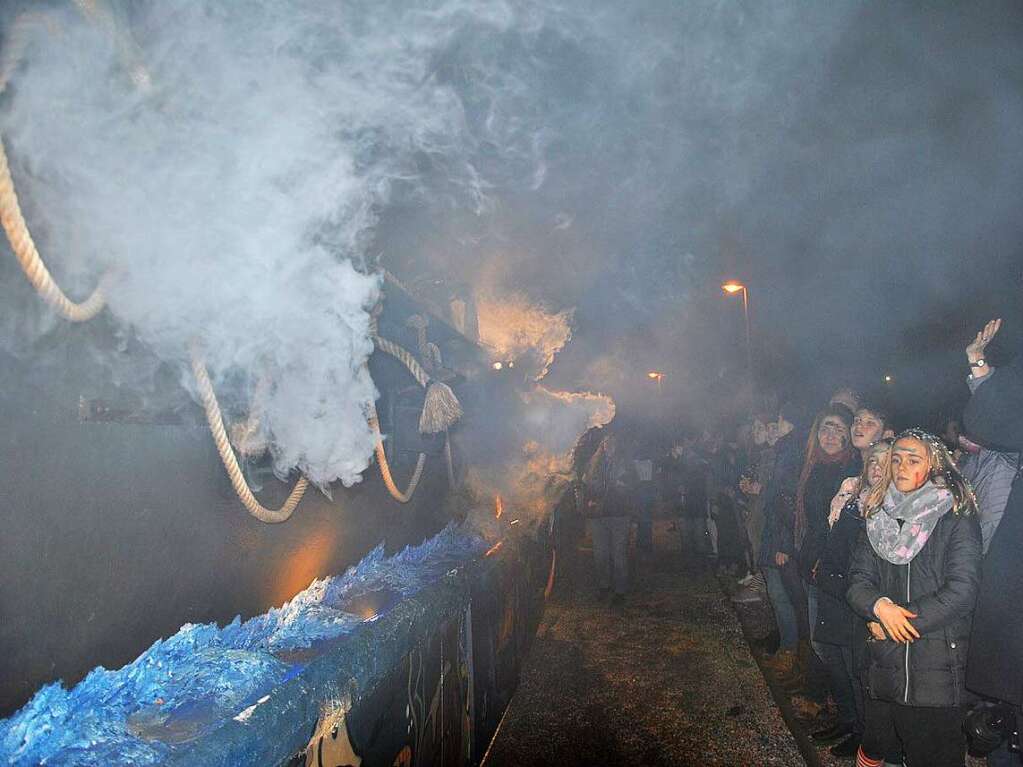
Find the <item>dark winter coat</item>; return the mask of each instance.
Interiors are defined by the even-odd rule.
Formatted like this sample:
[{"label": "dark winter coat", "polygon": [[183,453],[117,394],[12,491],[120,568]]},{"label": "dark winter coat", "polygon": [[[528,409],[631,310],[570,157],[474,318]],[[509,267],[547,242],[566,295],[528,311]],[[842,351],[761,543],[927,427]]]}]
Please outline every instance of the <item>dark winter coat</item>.
[{"label": "dark winter coat", "polygon": [[803,450],[806,438],[794,431],[779,440],[775,445],[775,463],[770,482],[762,489],[764,521],[760,553],[760,566],[776,567],[775,553],[794,554],[793,528],[796,490],[803,459]]},{"label": "dark winter coat", "polygon": [[684,499],[680,516],[696,519],[706,519],[709,513],[709,500],[708,491],[710,480],[710,464],[704,456],[694,450],[687,452],[684,458],[683,478],[684,488]]},{"label": "dark winter coat", "polygon": [[886,597],[917,615],[911,622],[921,637],[908,645],[886,640],[869,642],[868,692],[874,699],[914,706],[933,707],[959,706],[964,703],[964,679],[972,616],[980,581],[981,557],[981,539],[979,523],[975,514],[961,515],[948,512],[938,521],[929,539],[908,565],[894,565],[874,553],[865,531],[859,536],[850,569],[847,599],[856,613],[868,620],[877,620],[872,609],[879,598]]},{"label": "dark winter coat", "polygon": [[854,497],[844,507],[839,518],[828,534],[818,569],[816,583],[818,587],[818,614],[817,625],[813,627],[813,637],[816,642],[851,647],[864,636],[865,621],[854,613],[846,600],[849,583],[849,572],[853,551],[864,528],[864,521],[860,514],[858,499]]},{"label": "dark winter coat", "polygon": [[855,468],[849,463],[818,463],[811,471],[804,490],[804,506],[806,517],[806,533],[799,549],[797,559],[800,575],[804,581],[812,582],[812,572],[823,553],[828,535],[827,519],[830,511],[830,504],[844,479],[855,474]]},{"label": "dark winter coat", "polygon": [[608,436],[591,458],[583,474],[581,484],[581,509],[583,517],[592,518],[602,518],[626,516],[628,512],[627,497],[627,469],[631,462],[619,454],[614,436]]},{"label": "dark winter coat", "polygon": [[[975,692],[1023,706],[1023,480],[1016,478],[1000,523],[991,541],[983,566],[983,581],[978,600],[966,684]],[[972,438],[989,448],[1015,452],[1023,451],[1023,364],[1018,363],[998,370],[979,381],[964,413],[964,424]]]}]

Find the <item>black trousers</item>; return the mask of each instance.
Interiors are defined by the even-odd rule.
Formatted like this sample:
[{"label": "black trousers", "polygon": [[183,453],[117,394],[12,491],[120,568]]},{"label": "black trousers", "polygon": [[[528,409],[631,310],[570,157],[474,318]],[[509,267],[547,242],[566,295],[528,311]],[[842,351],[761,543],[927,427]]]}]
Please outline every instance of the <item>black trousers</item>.
[{"label": "black trousers", "polygon": [[881,759],[889,754],[898,753],[901,747],[907,767],[965,767],[966,739],[962,726],[965,710],[960,707],[935,708],[910,706],[880,701],[867,697],[865,704],[865,730],[861,745],[863,752],[872,759]]}]

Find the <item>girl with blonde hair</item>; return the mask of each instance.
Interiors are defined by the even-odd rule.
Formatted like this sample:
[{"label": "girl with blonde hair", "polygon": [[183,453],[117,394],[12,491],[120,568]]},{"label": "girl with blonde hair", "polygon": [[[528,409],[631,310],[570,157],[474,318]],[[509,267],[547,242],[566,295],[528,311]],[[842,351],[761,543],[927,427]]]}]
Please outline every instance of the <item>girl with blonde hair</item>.
[{"label": "girl with blonde hair", "polygon": [[885,755],[901,749],[909,766],[964,767],[966,744],[962,726],[964,708],[964,668],[968,649],[971,621],[980,581],[981,537],[972,490],[959,472],[946,447],[935,436],[916,428],[900,433],[891,450],[891,481],[880,504],[869,510],[849,571],[848,602],[862,618],[880,624],[879,637],[868,643],[869,666],[865,704],[865,729],[856,764],[862,767],[879,767]]}]

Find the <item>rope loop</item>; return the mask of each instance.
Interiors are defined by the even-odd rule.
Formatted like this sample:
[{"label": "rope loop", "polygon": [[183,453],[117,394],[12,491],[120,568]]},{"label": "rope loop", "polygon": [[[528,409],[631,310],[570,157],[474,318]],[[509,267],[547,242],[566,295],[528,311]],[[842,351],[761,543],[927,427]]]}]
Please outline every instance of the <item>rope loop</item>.
[{"label": "rope loop", "polygon": [[234,489],[239,499],[250,514],[265,523],[276,524],[288,520],[301,500],[308,486],[308,479],[304,476],[299,478],[285,502],[279,509],[269,509],[261,505],[253,494],[244,477],[226,431],[218,401],[203,360],[196,347],[191,348],[191,365],[212,435],[218,452]]}]

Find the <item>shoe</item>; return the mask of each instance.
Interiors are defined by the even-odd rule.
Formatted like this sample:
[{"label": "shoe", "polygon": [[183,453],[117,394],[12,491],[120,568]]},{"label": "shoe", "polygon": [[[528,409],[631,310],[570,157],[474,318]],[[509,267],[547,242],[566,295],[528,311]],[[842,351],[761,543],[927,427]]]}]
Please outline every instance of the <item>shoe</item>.
[{"label": "shoe", "polygon": [[763,595],[767,594],[766,580],[763,574],[758,572],[753,577],[748,586],[757,593]]},{"label": "shoe", "polygon": [[858,733],[851,733],[843,740],[829,749],[829,753],[835,757],[844,758],[851,758],[856,756],[861,742],[862,735]]},{"label": "shoe", "polygon": [[770,634],[762,638],[751,640],[749,644],[752,651],[762,656],[771,656],[778,651],[780,641],[777,634]]},{"label": "shoe", "polygon": [[797,717],[804,720],[813,720],[819,715],[823,707],[818,703],[803,696],[797,695],[792,700],[792,707]]},{"label": "shoe", "polygon": [[748,604],[762,601],[762,595],[749,586],[745,586],[738,590],[731,598],[731,602],[738,604]]},{"label": "shoe", "polygon": [[806,688],[806,680],[805,676],[797,666],[789,675],[779,676],[776,682],[783,690],[791,695],[798,695],[803,693]]},{"label": "shoe", "polygon": [[852,733],[852,727],[844,723],[836,723],[830,727],[811,733],[811,739],[819,746],[824,746],[836,744],[848,738]]},{"label": "shoe", "polygon": [[792,650],[780,649],[774,655],[764,658],[762,662],[764,666],[773,672],[777,675],[786,675],[791,673],[796,663],[796,654]]}]

